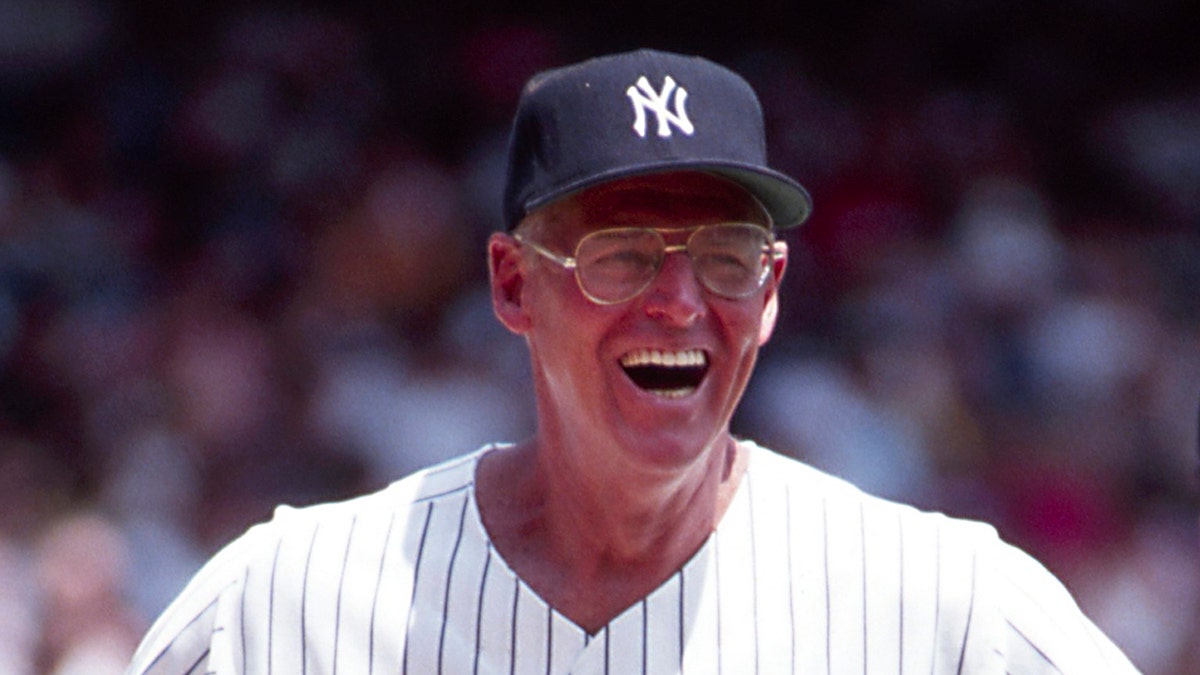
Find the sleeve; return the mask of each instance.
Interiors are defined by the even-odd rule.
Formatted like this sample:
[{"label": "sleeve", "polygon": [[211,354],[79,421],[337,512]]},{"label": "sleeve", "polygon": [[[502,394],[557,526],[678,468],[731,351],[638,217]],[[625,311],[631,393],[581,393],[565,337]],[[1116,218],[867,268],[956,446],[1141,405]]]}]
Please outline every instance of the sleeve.
[{"label": "sleeve", "polygon": [[156,620],[139,645],[124,675],[234,675],[242,670],[234,666],[243,660],[235,652],[241,649],[239,641],[232,640],[244,612],[242,601],[246,571],[265,538],[270,536],[266,525],[258,525],[219,552],[197,572],[180,594]]},{"label": "sleeve", "polygon": [[1127,675],[1139,672],[1122,651],[1084,614],[1063,584],[1040,563],[1026,553],[995,538],[989,554],[983,556],[979,572],[996,611],[991,619],[992,647],[1004,661],[1005,672],[1072,675]]}]

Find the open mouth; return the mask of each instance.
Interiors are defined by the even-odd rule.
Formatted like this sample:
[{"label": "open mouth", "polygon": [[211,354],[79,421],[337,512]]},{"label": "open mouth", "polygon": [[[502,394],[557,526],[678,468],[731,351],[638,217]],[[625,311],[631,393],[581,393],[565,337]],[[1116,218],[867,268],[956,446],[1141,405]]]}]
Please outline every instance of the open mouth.
[{"label": "open mouth", "polygon": [[631,352],[621,358],[621,366],[629,378],[640,388],[660,396],[676,398],[688,395],[700,385],[707,371],[708,365],[707,355],[700,350],[665,351],[644,349]]}]

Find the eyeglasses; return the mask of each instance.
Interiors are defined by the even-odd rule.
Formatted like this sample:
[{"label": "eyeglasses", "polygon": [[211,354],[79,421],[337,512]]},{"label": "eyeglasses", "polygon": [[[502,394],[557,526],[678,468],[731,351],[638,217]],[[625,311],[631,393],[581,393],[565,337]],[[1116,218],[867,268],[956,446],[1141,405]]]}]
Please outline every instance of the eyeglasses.
[{"label": "eyeglasses", "polygon": [[[656,278],[668,253],[686,252],[697,278],[706,289],[719,296],[731,299],[746,297],[761,288],[770,273],[771,263],[780,255],[772,233],[764,227],[749,223],[723,223],[679,230],[671,229],[627,227],[601,230],[586,235],[577,243],[573,257],[561,256],[517,233],[515,238],[546,258],[573,272],[582,293],[595,304],[610,305],[628,301],[643,292]],[[686,244],[667,245],[663,232],[690,231]]]}]

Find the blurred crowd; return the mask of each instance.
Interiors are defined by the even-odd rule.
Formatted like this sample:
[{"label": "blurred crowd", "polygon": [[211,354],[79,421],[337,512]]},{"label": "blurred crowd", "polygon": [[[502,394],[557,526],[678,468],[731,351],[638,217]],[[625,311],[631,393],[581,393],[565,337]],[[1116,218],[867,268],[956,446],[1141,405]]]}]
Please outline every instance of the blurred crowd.
[{"label": "blurred crowd", "polygon": [[500,15],[468,1],[418,9],[351,3],[340,6],[7,0],[0,2],[0,675],[118,673],[150,622],[207,556],[281,503],[306,504],[376,489],[416,468],[532,430],[532,405],[524,346],[493,319],[485,286],[484,239],[497,225],[507,122],[521,84],[533,71],[602,51],[645,45],[703,53],[739,70],[757,87],[767,112],[774,163],[809,186],[817,206],[810,224],[786,236],[792,248],[779,330],[766,350],[735,430],[883,495],[960,516],[985,519],[1060,575],[1087,611],[1148,675],[1200,673],[1200,521],[1197,517],[1197,405],[1200,400],[1200,76],[1182,2],[1045,3],[1020,13],[999,2],[898,3],[889,11],[853,3],[811,16],[770,3],[758,18],[655,19],[656,4],[615,2],[576,22],[567,8]]}]

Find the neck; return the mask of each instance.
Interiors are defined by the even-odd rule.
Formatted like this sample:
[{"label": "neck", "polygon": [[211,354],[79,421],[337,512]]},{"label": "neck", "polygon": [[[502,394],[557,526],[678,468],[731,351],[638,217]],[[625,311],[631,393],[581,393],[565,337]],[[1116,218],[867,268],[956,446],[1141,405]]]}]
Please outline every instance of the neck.
[{"label": "neck", "polygon": [[727,436],[703,454],[693,465],[675,471],[655,470],[628,473],[620,479],[603,480],[602,475],[574,467],[537,438],[512,449],[491,454],[481,462],[476,492],[484,522],[498,550],[517,574],[554,608],[588,630],[597,630],[629,606],[655,589],[686,563],[703,545],[732,501],[747,464],[746,452]]},{"label": "neck", "polygon": [[602,471],[570,466],[570,457],[548,452],[538,454],[539,474],[544,477],[545,498],[543,519],[553,540],[561,543],[565,553],[582,561],[610,560],[615,563],[640,564],[664,557],[667,564],[681,563],[693,554],[716,526],[736,491],[737,479],[744,468],[744,459],[732,439],[725,439],[700,455],[694,463],[682,468],[663,469],[656,467],[640,470],[629,467],[619,458],[607,465],[619,464],[619,470],[608,476]]}]

